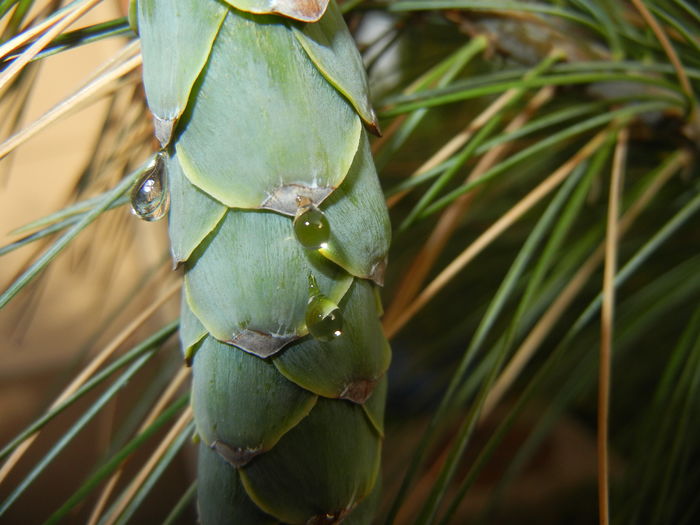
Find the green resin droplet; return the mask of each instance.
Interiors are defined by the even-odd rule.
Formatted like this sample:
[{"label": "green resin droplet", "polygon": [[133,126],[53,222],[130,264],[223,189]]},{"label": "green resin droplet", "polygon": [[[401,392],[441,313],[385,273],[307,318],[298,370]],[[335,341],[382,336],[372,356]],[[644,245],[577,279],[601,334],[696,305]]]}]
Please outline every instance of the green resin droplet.
[{"label": "green resin droplet", "polygon": [[342,335],[342,326],[343,324],[342,313],[339,307],[325,295],[321,294],[316,281],[313,275],[309,275],[309,293],[310,297],[307,306],[305,314],[305,321],[310,334],[315,338],[321,341],[328,342]]},{"label": "green resin droplet", "polygon": [[140,218],[147,221],[156,221],[164,217],[167,213],[169,208],[170,198],[166,169],[165,168],[165,151],[160,151],[155,155],[153,160],[138,180],[133,189],[130,196],[132,209],[132,212]]},{"label": "green resin droplet", "polygon": [[300,207],[293,222],[293,226],[295,235],[300,244],[306,248],[316,249],[322,247],[328,240],[330,236],[330,226],[325,214],[313,205]]}]

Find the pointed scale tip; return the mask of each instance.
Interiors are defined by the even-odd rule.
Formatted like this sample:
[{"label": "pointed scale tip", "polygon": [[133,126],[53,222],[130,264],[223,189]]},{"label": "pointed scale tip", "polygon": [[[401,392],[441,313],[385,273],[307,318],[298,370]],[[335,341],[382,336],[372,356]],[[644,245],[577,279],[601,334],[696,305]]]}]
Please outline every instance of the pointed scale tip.
[{"label": "pointed scale tip", "polygon": [[379,286],[383,287],[384,283],[385,272],[388,264],[387,258],[385,257],[373,265],[370,272],[369,278]]},{"label": "pointed scale tip", "polygon": [[244,466],[257,455],[263,452],[262,447],[250,448],[234,447],[220,440],[216,440],[209,446],[213,450],[227,462],[236,468],[239,468]]},{"label": "pointed scale tip", "polygon": [[329,0],[273,0],[271,3],[271,12],[275,12],[294,19],[306,22],[317,22],[323,15],[328,7]]},{"label": "pointed scale tip", "polygon": [[334,191],[335,187],[312,187],[300,184],[288,184],[280,186],[273,190],[261,204],[261,208],[270,210],[290,216],[295,217],[299,209],[299,202],[307,203],[310,205],[318,206],[322,203],[324,199]]},{"label": "pointed scale tip", "polygon": [[165,118],[165,119],[154,115],[153,119],[154,131],[155,136],[164,150],[170,143],[175,125],[177,120],[173,118],[169,119]]},{"label": "pointed scale tip", "polygon": [[339,397],[353,402],[359,404],[364,404],[371,395],[377,383],[377,380],[360,379],[346,384]]},{"label": "pointed scale tip", "polygon": [[382,133],[377,116],[373,109],[371,113],[372,121],[365,121],[365,126],[368,131],[377,137],[382,137]]},{"label": "pointed scale tip", "polygon": [[230,340],[224,341],[228,344],[235,346],[244,351],[262,358],[266,358],[271,356],[278,352],[289,343],[299,338],[296,334],[286,335],[277,335],[255,330],[245,329],[235,334]]}]

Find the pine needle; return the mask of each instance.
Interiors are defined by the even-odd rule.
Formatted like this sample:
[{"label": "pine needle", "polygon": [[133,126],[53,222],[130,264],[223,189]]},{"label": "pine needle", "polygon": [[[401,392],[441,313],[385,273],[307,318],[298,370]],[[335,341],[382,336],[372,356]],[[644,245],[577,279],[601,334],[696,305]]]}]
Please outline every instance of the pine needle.
[{"label": "pine needle", "polygon": [[55,24],[45,31],[43,35],[39,38],[20,55],[12,63],[0,76],[0,92],[24,67],[60,33],[102,0],[83,0],[74,4],[73,9],[69,10],[58,19]]},{"label": "pine needle", "polygon": [[392,324],[385,324],[386,335],[391,338],[468,264],[489,245],[559,184],[572,172],[574,168],[592,154],[605,140],[609,131],[604,129],[596,135],[570,159],[551,174],[547,178],[531,191],[471,244],[456,258],[431,282]]},{"label": "pine needle", "polygon": [[[50,406],[49,411],[59,406],[82,386],[138,328],[180,289],[181,283],[174,284],[160,297],[144,310],[134,319],[111,341],[106,345],[68,386],[63,391]],[[0,484],[6,478],[8,474],[21,458],[27,450],[38,437],[39,431],[29,437],[17,447],[0,469]]]},{"label": "pine needle", "polygon": [[[474,133],[483,127],[486,123],[492,119],[519,94],[521,90],[514,88],[504,92],[467,125],[465,129],[453,137],[441,148],[409,176],[409,178],[415,178],[431,170],[446,161],[457,152],[473,137]],[[390,209],[397,204],[409,192],[405,191],[392,196],[387,199],[387,205]]]},{"label": "pine needle", "polygon": [[150,457],[148,461],[133,479],[126,491],[114,510],[106,521],[104,525],[114,525],[120,516],[129,504],[139,489],[155,466],[178,436],[184,431],[192,419],[192,406],[188,405],[171,429]]},{"label": "pine needle", "polygon": [[648,9],[642,0],[631,0],[635,7],[640,13],[655,35],[675,70],[680,84],[687,97],[690,104],[694,108],[696,104],[694,93],[686,72],[681,62],[666,33],[661,26]]},{"label": "pine needle", "polygon": [[[138,430],[137,434],[144,432],[162,413],[190,375],[190,368],[183,367],[169,384],[149,413]],[[92,512],[88,521],[88,525],[96,525],[109,499],[121,476],[123,469],[121,468],[113,474],[104,487]]]},{"label": "pine needle", "polygon": [[[468,193],[458,199],[448,208],[443,212],[426,243],[422,247],[397,289],[398,290],[385,314],[385,323],[391,325],[397,317],[415,297],[426,277],[454,232],[463,216],[467,211],[475,193]],[[540,90],[520,113],[509,124],[505,129],[505,133],[513,132],[521,128],[538,109],[550,99],[554,92],[553,88],[545,87]],[[482,157],[466,179],[465,184],[477,179],[500,160],[512,146],[512,143],[503,143],[490,150]],[[497,99],[503,99],[507,93]]]},{"label": "pine needle", "polygon": [[[489,414],[503,397],[513,383],[560,318],[578,295],[603,260],[605,246],[602,242],[569,280],[565,287],[556,298],[537,323],[529,332],[527,337],[518,348],[492,388],[484,404],[484,414]],[[619,235],[623,235],[634,223],[645,208],[650,204],[661,189],[681,167],[688,163],[685,155],[678,153],[669,160],[659,175],[622,217],[619,226]]]},{"label": "pine needle", "polygon": [[601,312],[601,339],[599,359],[598,400],[598,476],[599,519],[600,525],[609,525],[609,463],[608,454],[610,391],[613,344],[613,334],[615,294],[615,281],[619,235],[619,209],[627,151],[628,137],[628,128],[623,128],[618,137],[613,160],[613,167],[610,186],[605,249],[605,257],[603,291],[603,302]]},{"label": "pine needle", "polygon": [[75,92],[49,110],[31,124],[10,137],[0,145],[0,159],[1,159],[38,133],[53,123],[79,109],[83,104],[120,86],[116,85],[110,86],[118,80],[137,68],[141,65],[141,55],[133,55],[138,49],[138,42],[133,42],[125,47],[116,57],[105,64],[106,69],[81,87]]}]

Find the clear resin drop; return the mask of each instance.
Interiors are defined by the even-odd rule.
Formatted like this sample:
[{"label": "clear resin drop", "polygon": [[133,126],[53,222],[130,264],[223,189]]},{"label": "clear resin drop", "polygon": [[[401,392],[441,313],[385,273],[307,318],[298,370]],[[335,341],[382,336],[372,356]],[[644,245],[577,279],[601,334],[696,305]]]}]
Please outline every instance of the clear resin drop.
[{"label": "clear resin drop", "polygon": [[144,173],[138,180],[131,193],[131,200],[132,212],[140,218],[147,221],[156,221],[164,217],[167,213],[169,208],[170,198],[165,162],[166,152],[160,151],[155,155],[153,160]]},{"label": "clear resin drop", "polygon": [[324,295],[320,293],[316,279],[311,275],[309,275],[309,298],[305,314],[305,321],[310,334],[315,338],[326,343],[342,335],[343,320],[341,311],[337,304]]},{"label": "clear resin drop", "polygon": [[323,212],[313,205],[309,205],[300,208],[293,222],[294,233],[299,243],[307,248],[316,249],[323,247],[330,237],[330,226],[328,220]]}]

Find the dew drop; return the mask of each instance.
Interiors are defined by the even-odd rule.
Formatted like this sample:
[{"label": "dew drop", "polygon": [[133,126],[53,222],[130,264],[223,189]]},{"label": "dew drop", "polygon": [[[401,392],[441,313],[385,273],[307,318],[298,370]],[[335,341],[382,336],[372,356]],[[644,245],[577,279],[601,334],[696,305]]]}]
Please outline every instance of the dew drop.
[{"label": "dew drop", "polygon": [[327,218],[324,213],[312,204],[300,207],[293,221],[293,227],[295,235],[300,244],[307,248],[316,249],[322,247],[328,240],[330,236],[330,226]]},{"label": "dew drop", "polygon": [[305,321],[310,334],[315,338],[324,342],[328,342],[342,335],[342,328],[343,322],[342,313],[339,307],[325,295],[321,294],[316,281],[313,275],[309,275],[309,298],[305,314]]},{"label": "dew drop", "polygon": [[131,200],[132,212],[140,218],[147,221],[156,221],[164,217],[167,213],[169,208],[170,198],[165,162],[166,152],[160,151],[154,157],[152,161],[138,180],[133,189],[130,196]]}]

